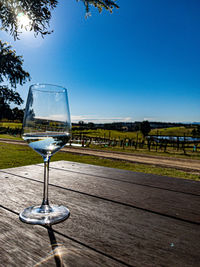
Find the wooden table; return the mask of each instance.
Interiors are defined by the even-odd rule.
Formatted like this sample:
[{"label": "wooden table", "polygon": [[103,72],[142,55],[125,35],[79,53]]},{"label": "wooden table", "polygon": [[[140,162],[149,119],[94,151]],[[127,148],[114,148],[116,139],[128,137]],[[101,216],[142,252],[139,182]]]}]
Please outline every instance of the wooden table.
[{"label": "wooden table", "polygon": [[82,266],[86,267],[107,266],[200,266],[200,182],[158,176],[84,164],[62,161],[51,163],[49,193],[51,203],[66,205],[70,209],[71,215],[69,219],[50,228],[22,223],[18,218],[19,212],[29,206],[40,204],[42,198],[43,168],[42,164],[8,169],[0,170],[0,258],[0,266],[6,267],[15,266]]}]

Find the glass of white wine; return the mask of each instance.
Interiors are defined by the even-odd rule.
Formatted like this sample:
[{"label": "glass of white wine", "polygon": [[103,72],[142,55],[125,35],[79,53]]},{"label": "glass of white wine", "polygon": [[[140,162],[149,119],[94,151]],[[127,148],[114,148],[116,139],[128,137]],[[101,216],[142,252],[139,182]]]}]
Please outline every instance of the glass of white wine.
[{"label": "glass of white wine", "polygon": [[69,217],[70,213],[68,209],[61,205],[50,205],[48,198],[49,168],[49,163],[52,155],[58,151],[69,141],[71,132],[71,125],[67,91],[65,88],[59,86],[47,84],[36,84],[31,86],[30,86],[26,105],[23,123],[23,139],[28,142],[29,146],[42,156],[44,161],[44,175],[43,198],[41,205],[29,207],[20,213],[19,217],[21,221],[32,224],[49,225],[55,224],[65,220]]}]

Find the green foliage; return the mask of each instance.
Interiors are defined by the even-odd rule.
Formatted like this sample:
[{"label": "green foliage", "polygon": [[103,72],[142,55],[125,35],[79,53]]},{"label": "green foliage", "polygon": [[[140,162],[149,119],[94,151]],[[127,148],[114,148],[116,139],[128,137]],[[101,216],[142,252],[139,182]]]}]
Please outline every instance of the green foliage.
[{"label": "green foliage", "polygon": [[20,14],[24,14],[29,18],[30,22],[29,28],[36,34],[40,33],[42,36],[51,33],[47,29],[49,25],[49,22],[51,18],[51,10],[55,8],[58,2],[55,0],[8,0],[0,0],[0,18],[3,30],[10,32],[10,34],[14,36],[15,39],[18,38],[22,26],[19,24],[17,19]]},{"label": "green foliage", "polygon": [[[58,4],[58,0],[0,0],[0,18],[1,30],[4,30],[14,37],[14,39],[19,39],[19,35],[24,27],[26,30],[33,31],[35,35],[41,34],[43,38],[43,36],[52,32],[48,30],[49,26],[49,22],[51,18],[51,12]],[[24,84],[28,80],[30,80],[30,74],[23,69],[23,61],[21,56],[17,56],[15,51],[6,43],[3,43],[0,39],[0,83],[3,83],[5,80],[9,82],[11,86],[11,90],[5,85],[0,85],[0,119],[4,118],[6,115],[10,120],[12,116],[12,112],[9,104],[12,102],[19,105],[22,103],[22,99],[21,99],[19,94],[13,91],[12,88],[16,88],[16,84]],[[90,5],[96,7],[101,12],[103,8],[110,11],[115,7],[118,7],[115,2],[115,0],[79,0],[84,3],[87,12],[89,12]],[[26,17],[29,25],[23,25],[23,23],[20,23],[20,17]]]},{"label": "green foliage", "polygon": [[[51,11],[57,7],[59,1],[55,0],[0,0],[0,20],[3,30],[10,33],[15,39],[19,39],[19,35],[21,31],[21,28],[25,28],[26,30],[33,31],[35,35],[40,34],[44,36],[53,32],[48,30],[51,17]],[[118,8],[118,7],[114,0],[75,0],[83,2],[86,8],[86,12],[89,13],[90,7],[91,6],[97,7],[100,13],[103,8],[112,12],[113,7]],[[21,25],[18,21],[18,17],[21,15],[25,15],[29,20],[29,26]]]},{"label": "green foliage", "polygon": [[17,107],[12,110],[10,107],[10,103],[15,103],[13,104],[19,105],[23,103],[23,101],[19,94],[20,93],[18,93],[12,89],[10,89],[6,86],[0,86],[0,119],[4,119],[6,118],[10,120],[12,120],[19,119],[21,122],[23,115],[23,111],[17,108]]},{"label": "green foliage", "polygon": [[82,1],[84,4],[86,8],[86,12],[89,13],[90,9],[91,4],[92,5],[98,9],[101,14],[102,11],[104,7],[105,9],[110,11],[111,13],[112,11],[112,10],[115,6],[115,8],[119,8],[119,6],[114,2],[117,0],[76,0],[78,1]]},{"label": "green foliage", "polygon": [[20,128],[14,128],[0,127],[0,132],[1,134],[5,134],[15,136],[20,136],[22,132],[22,129]]},{"label": "green foliage", "polygon": [[140,126],[140,130],[142,133],[144,137],[148,135],[151,130],[151,127],[149,121],[145,121],[141,122]]},{"label": "green foliage", "polygon": [[[21,56],[17,56],[14,50],[11,49],[11,46],[6,43],[4,43],[0,41],[0,83],[7,81],[10,83],[11,87],[9,89],[7,85],[0,85],[0,119],[5,118],[12,119],[16,119],[13,117],[14,111],[18,111],[20,110],[16,110],[12,111],[10,107],[10,103],[15,103],[13,104],[19,105],[23,103],[23,101],[19,94],[15,90],[14,92],[13,88],[15,89],[17,84],[23,84],[28,80],[30,80],[30,76],[28,72],[26,72],[23,68],[23,61]],[[19,111],[18,114],[19,116]]]},{"label": "green foliage", "polygon": [[200,125],[196,125],[198,126],[192,130],[192,136],[195,137],[199,137],[200,135]]},{"label": "green foliage", "polygon": [[12,87],[16,88],[16,84],[24,84],[28,79],[29,81],[30,77],[29,73],[24,70],[23,67],[23,61],[21,56],[17,56],[15,50],[12,50],[12,47],[5,42],[0,41],[0,83],[5,82],[3,81],[8,80]]},{"label": "green foliage", "polygon": [[22,122],[23,121],[24,113],[24,109],[20,109],[17,107],[16,107],[12,109],[13,116],[13,120],[15,121],[19,121]]},{"label": "green foliage", "polygon": [[20,93],[15,92],[14,90],[10,89],[6,86],[0,86],[0,108],[3,104],[4,107],[7,103],[7,105],[11,103],[12,102],[17,105],[19,105],[23,103],[23,101],[19,94]]}]

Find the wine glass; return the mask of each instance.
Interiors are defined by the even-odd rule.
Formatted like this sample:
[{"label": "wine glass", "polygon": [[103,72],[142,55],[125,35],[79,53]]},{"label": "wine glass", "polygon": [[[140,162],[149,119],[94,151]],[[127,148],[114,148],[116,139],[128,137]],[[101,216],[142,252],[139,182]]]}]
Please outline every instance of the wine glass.
[{"label": "wine glass", "polygon": [[67,90],[64,88],[59,86],[47,84],[36,84],[31,86],[30,86],[26,105],[23,123],[23,139],[28,142],[29,146],[42,156],[44,161],[44,177],[43,200],[41,205],[29,207],[20,213],[19,217],[21,221],[32,224],[49,225],[55,224],[65,220],[69,217],[70,213],[68,209],[61,205],[50,205],[48,198],[49,168],[49,163],[52,155],[58,151],[69,141],[70,137],[71,127],[69,107],[68,103]]}]

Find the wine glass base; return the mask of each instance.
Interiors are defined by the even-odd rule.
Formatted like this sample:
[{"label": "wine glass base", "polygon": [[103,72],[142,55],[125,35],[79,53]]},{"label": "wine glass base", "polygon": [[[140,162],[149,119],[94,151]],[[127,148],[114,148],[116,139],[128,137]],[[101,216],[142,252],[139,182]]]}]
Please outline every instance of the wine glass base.
[{"label": "wine glass base", "polygon": [[57,205],[52,205],[50,206],[44,205],[40,206],[34,206],[26,208],[23,212],[20,213],[19,217],[21,221],[26,223],[40,225],[44,225],[48,226],[51,225],[56,224],[65,220],[69,217],[70,213],[68,209],[66,207]]}]

